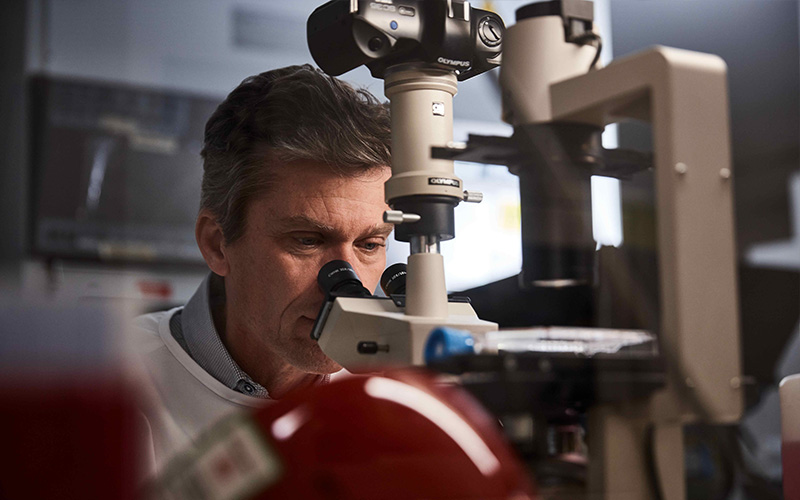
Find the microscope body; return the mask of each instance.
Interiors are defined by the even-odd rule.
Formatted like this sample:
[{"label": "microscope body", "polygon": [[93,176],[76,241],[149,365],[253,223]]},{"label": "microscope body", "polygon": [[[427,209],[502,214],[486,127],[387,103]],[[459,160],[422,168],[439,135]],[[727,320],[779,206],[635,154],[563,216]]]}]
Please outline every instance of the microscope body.
[{"label": "microscope body", "polygon": [[[589,454],[588,461],[589,494],[600,499],[652,499],[655,488],[665,499],[682,499],[686,496],[682,426],[697,421],[728,424],[738,421],[743,408],[739,334],[730,134],[725,63],[719,57],[659,46],[612,62],[603,69],[588,69],[586,47],[565,47],[554,42],[535,42],[542,50],[531,50],[531,43],[543,36],[564,41],[568,36],[557,36],[559,17],[550,15],[537,19],[523,19],[508,30],[501,73],[505,118],[515,126],[515,135],[525,132],[529,142],[560,128],[595,127],[597,135],[608,124],[630,119],[650,124],[653,138],[652,164],[638,173],[615,175],[624,181],[634,175],[651,175],[654,191],[656,278],[655,304],[660,357],[664,364],[665,385],[646,397],[593,405],[588,411]],[[536,224],[523,224],[523,244],[545,249],[562,260],[550,256],[546,262],[566,262],[562,275],[547,275],[548,283],[590,278],[579,259],[561,257],[588,252],[591,241],[571,239],[556,231],[547,233],[547,209],[559,214],[567,223],[590,175],[610,175],[615,152],[596,151],[589,140],[575,142],[575,132],[561,133],[561,144],[587,154],[578,161],[544,161],[519,167],[522,185],[527,168],[547,171],[561,195],[550,198],[557,205],[526,211],[523,191],[523,218],[534,213]],[[635,271],[616,262],[622,272],[604,289],[631,298],[630,304],[641,304],[645,295]],[[535,286],[538,269],[523,270],[521,286]],[[530,250],[523,257],[538,256],[522,265],[534,267],[544,260]],[[574,64],[551,61],[543,51],[561,55]],[[648,463],[657,470],[654,481]],[[537,74],[540,63],[547,69]]]},{"label": "microscope body", "polygon": [[647,471],[646,443],[650,433],[663,479],[658,486],[666,499],[686,498],[683,459],[683,424],[699,420],[708,423],[735,423],[740,417],[743,405],[733,210],[733,189],[726,75],[726,65],[718,56],[658,47],[617,61],[602,70],[554,84],[550,88],[554,119],[602,125],[628,118],[650,122],[653,136],[653,173],[655,188],[659,294],[659,345],[666,367],[666,386],[647,399],[624,405],[604,405],[590,410],[589,425],[596,437],[590,459],[597,465],[590,469],[590,481],[608,498],[646,498],[652,490]]}]

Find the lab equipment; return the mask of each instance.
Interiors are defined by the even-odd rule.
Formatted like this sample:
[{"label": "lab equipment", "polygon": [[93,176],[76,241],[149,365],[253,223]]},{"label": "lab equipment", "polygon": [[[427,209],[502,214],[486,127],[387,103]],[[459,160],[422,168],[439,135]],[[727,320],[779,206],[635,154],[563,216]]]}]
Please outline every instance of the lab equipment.
[{"label": "lab equipment", "polygon": [[[437,243],[450,236],[443,206],[480,197],[465,192],[461,198],[453,189],[461,185],[439,161],[463,160],[505,165],[521,178],[523,267],[519,280],[521,289],[591,288],[596,308],[591,326],[606,328],[559,340],[560,349],[497,349],[497,353],[461,353],[429,365],[454,374],[495,414],[511,416],[510,433],[523,421],[573,427],[585,420],[589,437],[588,486],[591,498],[685,498],[682,425],[699,420],[711,423],[734,423],[743,411],[734,250],[731,167],[725,63],[716,56],[660,47],[621,59],[599,69],[600,38],[593,26],[591,1],[557,0],[530,4],[517,10],[517,23],[502,34],[503,60],[500,79],[504,119],[515,127],[512,137],[471,136],[466,144],[447,144],[452,136],[447,117],[458,74],[412,50],[398,37],[387,68],[369,59],[368,67],[384,77],[393,115],[393,175],[385,190],[391,208],[385,219],[398,223],[398,237],[411,240],[405,312],[394,302],[337,297],[319,341],[326,354],[345,364],[357,361],[356,347],[365,335],[380,336],[383,361],[423,363],[419,351],[433,326],[459,327],[454,302],[446,300]],[[592,237],[590,181],[593,174],[628,180],[650,175],[655,195],[654,234],[642,242],[627,242],[652,263],[652,278],[637,273],[622,250],[598,248]],[[651,124],[653,155],[604,149],[599,138],[605,125],[630,118]],[[374,2],[341,2],[340,29],[351,28],[357,45],[362,17]],[[466,2],[444,1],[424,4],[447,13],[449,21],[468,11]],[[473,328],[475,344],[485,345],[491,334],[476,317]],[[420,318],[426,319],[399,350],[393,347],[409,336],[397,324],[411,325]],[[616,349],[585,347],[593,334]],[[512,343],[535,345],[542,337],[532,330],[529,339]],[[643,342],[618,342],[641,329]]]}]

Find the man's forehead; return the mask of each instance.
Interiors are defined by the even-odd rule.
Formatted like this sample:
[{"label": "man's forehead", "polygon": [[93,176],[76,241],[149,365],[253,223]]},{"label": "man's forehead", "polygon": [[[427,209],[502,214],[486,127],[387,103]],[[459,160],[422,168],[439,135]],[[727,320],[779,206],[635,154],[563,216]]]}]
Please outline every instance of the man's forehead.
[{"label": "man's forehead", "polygon": [[391,175],[391,167],[387,165],[371,165],[351,166],[330,164],[320,160],[306,159],[281,160],[271,153],[268,157],[268,170],[273,177],[278,180],[293,180],[304,174],[308,174],[345,180],[346,179],[376,180],[386,178]]},{"label": "man's forehead", "polygon": [[394,227],[382,222],[382,212],[388,208],[384,199],[383,183],[389,177],[390,169],[378,167],[360,172],[355,175],[345,175],[326,165],[312,161],[297,161],[290,164],[283,164],[274,169],[269,188],[261,193],[248,210],[256,220],[266,220],[272,231],[283,232],[294,230],[305,230],[329,233],[335,232],[359,235],[367,233],[388,234]]},{"label": "man's forehead", "polygon": [[303,199],[334,197],[344,198],[351,197],[356,201],[376,201],[375,198],[384,199],[384,184],[391,174],[390,167],[374,167],[363,170],[343,170],[314,161],[298,161],[287,164],[279,164],[267,170],[268,187],[259,194],[259,198],[263,197],[283,199],[290,202],[302,203]]}]

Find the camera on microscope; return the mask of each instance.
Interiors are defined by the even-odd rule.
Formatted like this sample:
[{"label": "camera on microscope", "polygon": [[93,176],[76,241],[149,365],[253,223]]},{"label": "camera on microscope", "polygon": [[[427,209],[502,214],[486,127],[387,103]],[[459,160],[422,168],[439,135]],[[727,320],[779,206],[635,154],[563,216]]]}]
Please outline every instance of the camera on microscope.
[{"label": "camera on microscope", "polygon": [[413,61],[457,72],[459,81],[492,69],[498,64],[504,26],[501,18],[496,13],[471,7],[468,2],[431,2],[427,0],[409,0],[398,6],[391,1],[361,0],[333,0],[317,8],[309,17],[307,25],[308,46],[317,64],[328,74],[339,75],[363,65],[367,66],[375,78],[384,78],[388,68]]}]

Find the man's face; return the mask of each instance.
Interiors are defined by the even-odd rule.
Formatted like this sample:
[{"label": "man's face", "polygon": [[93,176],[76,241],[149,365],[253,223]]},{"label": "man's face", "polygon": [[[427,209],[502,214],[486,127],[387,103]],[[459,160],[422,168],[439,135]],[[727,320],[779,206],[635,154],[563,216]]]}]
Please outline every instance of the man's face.
[{"label": "man's face", "polygon": [[257,351],[264,360],[279,369],[290,369],[284,363],[307,373],[332,373],[342,367],[326,356],[309,334],[324,298],[316,280],[319,269],[330,260],[341,259],[350,263],[367,289],[374,290],[385,267],[385,243],[393,226],[382,223],[382,213],[389,208],[384,202],[383,185],[390,175],[389,167],[375,169],[358,177],[341,177],[316,162],[299,161],[271,169],[277,177],[266,195],[251,202],[247,210],[243,237],[224,248],[231,270],[225,278],[227,340]]}]

